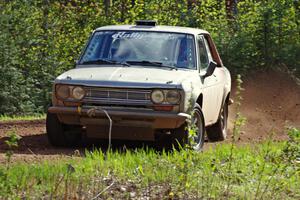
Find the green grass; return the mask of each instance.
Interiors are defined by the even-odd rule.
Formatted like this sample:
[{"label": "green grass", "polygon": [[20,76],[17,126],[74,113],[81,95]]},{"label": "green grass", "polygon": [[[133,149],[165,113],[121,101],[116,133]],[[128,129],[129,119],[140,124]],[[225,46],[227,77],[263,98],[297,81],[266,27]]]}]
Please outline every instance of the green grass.
[{"label": "green grass", "polygon": [[87,151],[86,156],[81,158],[67,159],[53,162],[49,161],[37,164],[15,163],[5,166],[0,166],[0,198],[7,199],[35,199],[40,198],[51,199],[91,199],[98,195],[103,199],[125,199],[147,197],[151,199],[256,199],[300,199],[300,165],[293,161],[295,153],[287,154],[286,150],[291,152],[289,147],[295,145],[288,142],[268,142],[260,144],[239,147],[229,144],[222,144],[203,152],[197,152],[186,150],[167,152],[157,152],[151,149],[128,150],[123,152],[111,151],[105,153],[100,150]]},{"label": "green grass", "polygon": [[0,122],[3,121],[1,122],[16,121],[25,121],[36,120],[45,119],[46,117],[46,115],[44,114],[35,114],[33,115],[11,115],[13,116],[5,115],[0,115]]}]

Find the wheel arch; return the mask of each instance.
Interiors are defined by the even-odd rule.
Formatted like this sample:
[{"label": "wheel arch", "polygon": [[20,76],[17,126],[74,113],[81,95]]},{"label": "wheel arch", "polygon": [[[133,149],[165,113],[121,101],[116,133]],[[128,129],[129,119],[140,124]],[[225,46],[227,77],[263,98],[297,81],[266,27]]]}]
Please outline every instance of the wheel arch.
[{"label": "wheel arch", "polygon": [[197,98],[196,103],[198,103],[202,110],[203,102],[203,95],[204,94],[200,93]]},{"label": "wheel arch", "polygon": [[230,91],[225,95],[223,96],[226,98],[223,98],[223,103],[222,101],[223,105],[225,102],[229,103],[229,99],[230,99],[231,92]]}]

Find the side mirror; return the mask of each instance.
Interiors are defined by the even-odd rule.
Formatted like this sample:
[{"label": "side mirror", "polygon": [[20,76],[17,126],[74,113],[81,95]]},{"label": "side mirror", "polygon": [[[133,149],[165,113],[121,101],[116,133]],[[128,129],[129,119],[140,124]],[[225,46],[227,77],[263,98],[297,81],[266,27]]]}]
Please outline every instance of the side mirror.
[{"label": "side mirror", "polygon": [[205,78],[211,76],[214,72],[215,68],[217,67],[217,63],[213,61],[212,60],[209,64],[209,65],[206,72],[203,76],[203,78]]}]

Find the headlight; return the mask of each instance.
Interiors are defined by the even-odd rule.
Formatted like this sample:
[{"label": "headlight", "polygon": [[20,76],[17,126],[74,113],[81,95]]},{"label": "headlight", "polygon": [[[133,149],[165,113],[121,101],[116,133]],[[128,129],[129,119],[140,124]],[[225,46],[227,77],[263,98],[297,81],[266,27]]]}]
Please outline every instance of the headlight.
[{"label": "headlight", "polygon": [[166,99],[168,103],[173,104],[177,104],[180,100],[180,93],[178,91],[174,90],[171,90],[167,92],[166,95]]},{"label": "headlight", "polygon": [[76,87],[73,88],[72,93],[73,98],[77,100],[81,100],[85,95],[85,90],[81,87],[76,86]]},{"label": "headlight", "polygon": [[65,85],[60,85],[56,87],[56,94],[58,98],[62,99],[66,99],[70,97],[70,90],[69,86]]},{"label": "headlight", "polygon": [[164,95],[163,91],[159,90],[154,90],[151,94],[151,99],[154,103],[158,104],[163,102],[164,100]]}]

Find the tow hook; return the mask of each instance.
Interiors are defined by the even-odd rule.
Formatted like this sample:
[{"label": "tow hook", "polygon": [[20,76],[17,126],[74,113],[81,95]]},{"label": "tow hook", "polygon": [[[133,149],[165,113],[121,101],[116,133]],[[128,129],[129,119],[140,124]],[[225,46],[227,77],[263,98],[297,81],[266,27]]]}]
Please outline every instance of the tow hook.
[{"label": "tow hook", "polygon": [[97,108],[92,108],[87,111],[87,115],[91,118],[96,116],[96,112]]},{"label": "tow hook", "polygon": [[97,110],[100,111],[104,112],[109,121],[109,131],[108,136],[109,134],[109,140],[108,149],[112,148],[111,147],[111,140],[112,124],[113,122],[110,116],[106,110],[99,106],[98,107],[94,107],[89,109],[87,112],[87,114],[90,118],[95,117],[96,117],[96,112]]}]

